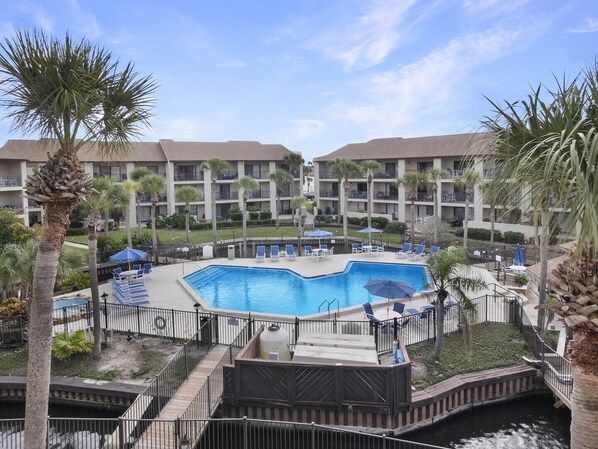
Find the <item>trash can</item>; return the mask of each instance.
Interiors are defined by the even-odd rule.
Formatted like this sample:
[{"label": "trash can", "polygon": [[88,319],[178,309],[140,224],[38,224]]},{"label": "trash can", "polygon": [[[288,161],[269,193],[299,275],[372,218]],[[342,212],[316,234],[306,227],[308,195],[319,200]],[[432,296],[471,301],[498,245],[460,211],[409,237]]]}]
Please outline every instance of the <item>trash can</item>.
[{"label": "trash can", "polygon": [[228,245],[228,259],[230,260],[234,260],[235,256],[235,245]]},{"label": "trash can", "polygon": [[205,245],[203,248],[203,258],[205,259],[209,259],[213,258],[213,249],[212,245]]}]

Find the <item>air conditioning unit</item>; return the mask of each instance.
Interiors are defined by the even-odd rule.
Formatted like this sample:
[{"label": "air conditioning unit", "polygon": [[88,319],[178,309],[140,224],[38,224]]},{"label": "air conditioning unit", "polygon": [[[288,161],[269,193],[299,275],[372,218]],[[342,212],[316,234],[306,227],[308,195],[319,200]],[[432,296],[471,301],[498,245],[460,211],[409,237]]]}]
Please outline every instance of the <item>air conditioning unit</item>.
[{"label": "air conditioning unit", "polygon": [[279,360],[279,355],[277,351],[271,351],[273,352],[269,352],[268,356],[268,360]]}]

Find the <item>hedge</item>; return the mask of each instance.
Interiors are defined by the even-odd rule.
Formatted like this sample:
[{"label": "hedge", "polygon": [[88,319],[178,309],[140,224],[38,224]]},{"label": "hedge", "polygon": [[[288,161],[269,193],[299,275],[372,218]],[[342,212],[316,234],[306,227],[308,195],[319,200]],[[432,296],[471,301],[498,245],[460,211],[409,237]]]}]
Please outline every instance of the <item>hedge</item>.
[{"label": "hedge", "polygon": [[87,229],[85,228],[73,228],[71,227],[66,230],[66,236],[80,236],[87,235]]},{"label": "hedge", "polygon": [[384,231],[388,233],[404,234],[408,227],[406,223],[402,222],[390,222],[385,226]]},{"label": "hedge", "polygon": [[523,233],[511,231],[507,231],[504,235],[503,241],[506,243],[510,243],[514,244],[519,243],[524,243],[525,238]]},{"label": "hedge", "polygon": [[[490,241],[491,236],[491,232],[489,229],[475,228],[468,228],[468,237],[475,240]],[[494,234],[494,241],[499,242],[503,241],[503,237],[501,232],[495,229]],[[464,228],[460,228],[456,230],[455,234],[460,237],[463,237],[464,233]]]}]

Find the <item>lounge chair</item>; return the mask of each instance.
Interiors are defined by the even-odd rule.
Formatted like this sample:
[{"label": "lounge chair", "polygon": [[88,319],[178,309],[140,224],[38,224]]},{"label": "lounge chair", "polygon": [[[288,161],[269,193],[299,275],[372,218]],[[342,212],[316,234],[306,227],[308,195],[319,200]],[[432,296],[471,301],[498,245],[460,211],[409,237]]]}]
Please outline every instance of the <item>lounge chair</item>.
[{"label": "lounge chair", "polygon": [[378,245],[377,252],[380,253],[384,253],[385,251],[385,245],[383,244],[379,246]]},{"label": "lounge chair", "polygon": [[311,246],[310,245],[306,245],[305,248],[305,255],[307,256],[311,256],[313,255],[313,251]]},{"label": "lounge chair", "polygon": [[449,311],[452,307],[458,306],[458,302],[455,301],[451,299],[448,300],[444,302],[444,307],[445,311]]},{"label": "lounge chair", "polygon": [[151,277],[152,269],[153,268],[152,263],[146,263],[143,265],[143,269],[144,277],[148,278]]},{"label": "lounge chair", "polygon": [[369,314],[365,314],[370,321],[371,325],[379,329],[380,330],[385,330],[388,328],[388,324],[384,323],[377,319],[374,315]]},{"label": "lounge chair", "polygon": [[424,257],[427,259],[432,256],[436,255],[439,253],[440,247],[438,246],[432,246],[428,255]]},{"label": "lounge chair", "polygon": [[393,311],[401,314],[403,313],[405,309],[405,305],[403,303],[399,302],[395,302],[393,306]]},{"label": "lounge chair", "polygon": [[296,260],[296,255],[294,252],[294,248],[292,244],[287,244],[285,248],[286,248],[286,257],[290,260]]},{"label": "lounge chair", "polygon": [[414,252],[408,254],[408,257],[411,258],[417,258],[424,257],[425,244],[419,244]]},{"label": "lounge chair", "polygon": [[320,250],[327,250],[328,248],[327,244],[320,244],[319,247]]},{"label": "lounge chair", "polygon": [[373,309],[371,303],[367,302],[369,303],[364,303],[363,306],[366,316],[369,315],[374,315]]},{"label": "lounge chair", "polygon": [[131,269],[134,270],[140,270],[141,268],[141,264],[133,264]]},{"label": "lounge chair", "polygon": [[409,324],[410,320],[410,317],[403,317],[397,319],[397,330],[400,331],[405,328]]},{"label": "lounge chair", "polygon": [[420,315],[420,319],[428,319],[430,314],[431,314],[434,309],[434,306],[432,305],[424,305],[421,310]]},{"label": "lounge chair", "polygon": [[118,267],[114,269],[113,270],[113,278],[116,280],[120,281],[122,278],[121,279],[122,268]]},{"label": "lounge chair", "polygon": [[331,256],[333,255],[334,247],[334,246],[332,247],[331,248],[324,251],[324,256]]},{"label": "lounge chair", "polygon": [[352,243],[352,253],[355,254],[360,254],[362,253],[362,249],[360,248],[358,243]]},{"label": "lounge chair", "polygon": [[256,261],[259,262],[263,262],[265,259],[265,246],[262,245],[258,245],[256,248]]},{"label": "lounge chair", "polygon": [[278,245],[271,245],[270,250],[270,259],[272,262],[277,261],[279,261],[279,249]]},{"label": "lounge chair", "polygon": [[411,243],[404,243],[402,249],[395,253],[395,257],[399,258],[403,258],[407,256],[411,249]]},{"label": "lounge chair", "polygon": [[374,244],[371,247],[371,255],[376,255],[378,252],[378,245]]}]

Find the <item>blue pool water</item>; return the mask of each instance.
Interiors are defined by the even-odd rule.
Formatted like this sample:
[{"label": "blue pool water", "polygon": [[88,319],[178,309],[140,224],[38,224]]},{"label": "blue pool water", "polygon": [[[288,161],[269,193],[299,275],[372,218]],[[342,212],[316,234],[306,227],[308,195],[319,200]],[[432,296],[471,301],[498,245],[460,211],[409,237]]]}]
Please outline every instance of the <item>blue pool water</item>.
[{"label": "blue pool water", "polygon": [[[343,272],[311,278],[305,278],[289,270],[268,268],[236,267],[213,265],[187,276],[183,279],[213,308],[240,311],[296,316],[316,314],[321,303],[337,299],[341,309],[362,304],[366,302],[385,301],[385,299],[370,294],[363,286],[372,279],[390,279],[406,282],[418,291],[422,290],[427,282],[425,266],[360,262],[350,262]],[[319,312],[327,312],[327,305],[324,305]],[[336,310],[336,302],[331,306],[331,310]]]},{"label": "blue pool water", "polygon": [[62,317],[66,311],[67,316],[75,315],[86,309],[88,305],[88,300],[84,298],[65,298],[61,299],[55,299],[53,305],[54,313],[55,317],[58,316]]}]

